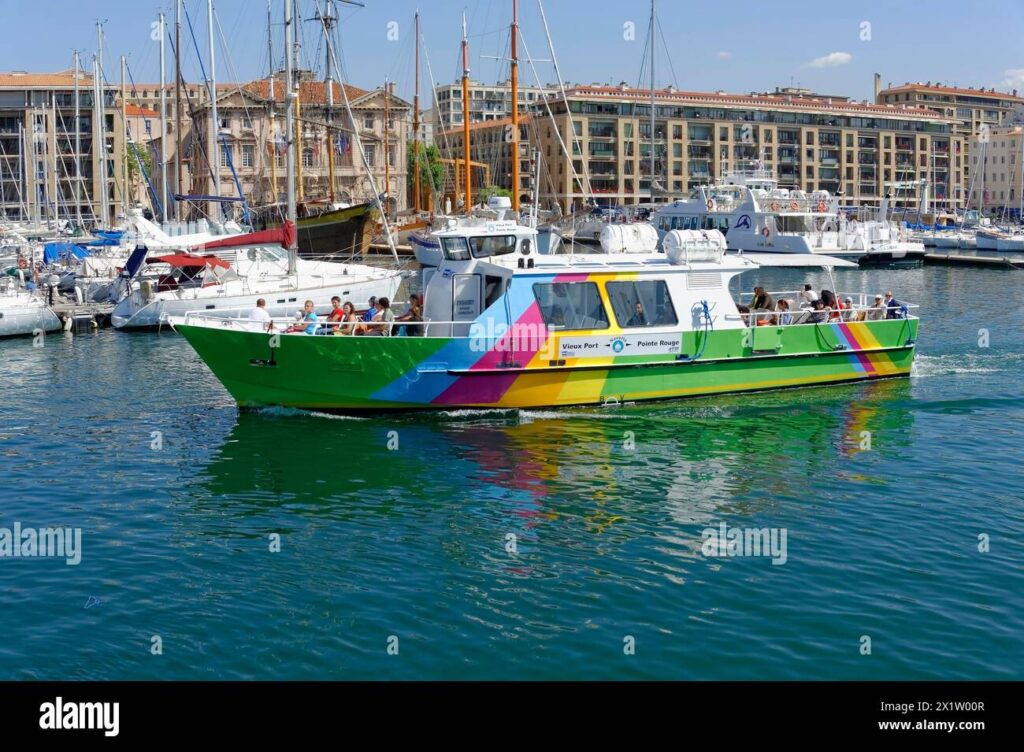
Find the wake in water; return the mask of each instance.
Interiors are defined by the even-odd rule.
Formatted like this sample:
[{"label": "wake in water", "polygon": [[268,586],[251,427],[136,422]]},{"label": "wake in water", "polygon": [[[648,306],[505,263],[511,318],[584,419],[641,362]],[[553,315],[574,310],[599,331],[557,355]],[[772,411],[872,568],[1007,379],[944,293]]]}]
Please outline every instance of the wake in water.
[{"label": "wake in water", "polygon": [[958,354],[930,355],[916,355],[910,375],[914,379],[931,377],[970,374],[988,374],[1006,371],[1018,371],[1024,363],[1024,353],[962,353]]}]

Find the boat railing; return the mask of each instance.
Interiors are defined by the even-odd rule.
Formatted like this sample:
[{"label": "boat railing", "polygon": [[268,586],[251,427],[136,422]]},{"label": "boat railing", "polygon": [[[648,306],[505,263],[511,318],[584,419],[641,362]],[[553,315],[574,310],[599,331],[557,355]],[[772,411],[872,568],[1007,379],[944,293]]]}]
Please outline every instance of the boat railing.
[{"label": "boat railing", "polygon": [[756,201],[759,211],[766,213],[813,213],[835,215],[835,212],[827,200],[822,198],[806,197],[757,196]]},{"label": "boat railing", "polygon": [[[874,297],[877,293],[836,293],[836,299],[844,304],[848,297],[853,303],[853,309],[832,309],[838,311],[844,321],[848,321],[846,312],[858,313],[865,311],[880,308],[874,305]],[[809,309],[800,307],[805,304],[802,299],[802,291],[773,291],[766,293],[776,302],[776,310],[767,313],[761,312],[755,314],[761,318],[767,315],[778,314],[777,304],[780,299],[786,299],[792,303],[789,313],[796,315]],[[915,318],[910,312],[920,308],[919,304],[914,304],[903,301],[896,301],[899,303],[898,310],[903,318]],[[754,293],[740,293],[740,302],[745,304],[753,300]]]}]

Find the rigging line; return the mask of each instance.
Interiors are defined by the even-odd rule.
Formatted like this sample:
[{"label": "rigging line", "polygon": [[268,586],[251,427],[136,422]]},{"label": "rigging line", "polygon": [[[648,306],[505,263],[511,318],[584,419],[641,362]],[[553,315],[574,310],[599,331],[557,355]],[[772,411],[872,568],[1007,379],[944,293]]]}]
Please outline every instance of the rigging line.
[{"label": "rigging line", "polygon": [[[589,172],[588,160],[584,158],[579,138],[576,132],[563,81],[543,5],[543,0],[538,0],[538,5],[553,65],[562,99],[566,109],[566,114],[572,124],[573,143],[580,151],[581,161],[586,182],[586,192],[592,203],[596,203]],[[537,86],[543,88],[540,79],[533,64],[532,57],[528,57],[537,80]],[[554,123],[554,119],[545,96],[545,104]],[[566,149],[565,154],[569,157],[570,165],[572,165],[572,158]],[[559,140],[564,149],[564,144],[559,133]],[[524,51],[526,48],[525,38],[523,39]],[[574,178],[576,176],[575,168],[573,169]]]},{"label": "rigging line", "polygon": [[[431,84],[431,92],[435,115],[434,121],[435,125],[439,124],[440,104],[437,94],[437,86],[433,74],[428,51],[422,30],[422,20],[421,23],[421,38],[424,42],[423,47],[423,52],[428,74]],[[435,135],[435,139],[439,135],[444,143],[444,153],[450,158],[452,153],[452,149],[447,130],[442,129],[440,133]],[[434,195],[436,203],[436,208],[440,209],[443,205],[440,202],[440,194],[443,190],[444,184],[438,185],[434,182],[434,172],[431,168],[431,179],[435,189]],[[445,181],[447,177],[447,168],[445,171]]]},{"label": "rigging line", "polygon": [[[377,183],[363,147],[358,128],[353,128],[353,137],[362,159],[365,170],[379,208],[386,238],[396,265],[401,264],[387,214],[384,196],[390,197],[390,186],[385,186],[386,191],[383,195],[379,190]],[[356,124],[356,120],[353,112],[345,83],[348,79],[344,69],[340,64],[334,52],[334,46],[320,7],[320,0],[315,0],[318,17],[325,30],[329,55],[341,78],[341,89],[350,123]],[[389,157],[388,145],[385,141],[382,145],[383,158],[386,164]],[[386,86],[382,92],[385,97],[390,96]]]},{"label": "rigging line", "polygon": [[[548,115],[554,125],[554,131],[563,153],[567,156],[574,184],[579,181],[579,174],[575,168],[573,157],[563,139],[556,122],[547,97],[542,97]],[[539,88],[541,86],[540,78],[524,38],[520,38],[524,52],[536,79]],[[587,160],[583,158],[581,147],[580,160],[586,175],[587,192],[593,199],[593,194],[590,188],[590,177],[586,172],[587,166]],[[575,132],[575,127],[567,104],[566,109],[570,127],[574,135],[574,143],[578,146],[579,142]],[[550,170],[550,164],[547,169]]]},{"label": "rigging line", "polygon": [[665,37],[660,17],[656,17],[656,24],[662,39],[664,48],[666,52],[666,56],[672,76],[673,82],[676,88],[679,89],[679,82],[675,70],[669,46]]}]

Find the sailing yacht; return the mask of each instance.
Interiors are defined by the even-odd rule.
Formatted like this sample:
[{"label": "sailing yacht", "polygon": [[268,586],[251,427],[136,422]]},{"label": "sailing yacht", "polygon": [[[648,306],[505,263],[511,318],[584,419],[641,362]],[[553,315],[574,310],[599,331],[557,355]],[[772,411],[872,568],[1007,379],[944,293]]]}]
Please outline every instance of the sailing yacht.
[{"label": "sailing yacht", "polygon": [[295,240],[295,226],[287,222],[284,228],[223,239],[196,246],[193,253],[178,253],[150,256],[145,246],[138,248],[128,262],[123,278],[118,281],[123,295],[110,317],[114,328],[145,328],[159,326],[170,316],[180,316],[192,311],[214,312],[225,317],[246,315],[261,297],[266,300],[268,312],[275,317],[293,315],[307,300],[312,300],[317,311],[323,313],[330,311],[332,298],[336,296],[360,309],[370,297],[394,297],[402,281],[402,273],[398,270],[353,263],[330,263],[294,258],[294,271],[289,270],[289,248]]}]

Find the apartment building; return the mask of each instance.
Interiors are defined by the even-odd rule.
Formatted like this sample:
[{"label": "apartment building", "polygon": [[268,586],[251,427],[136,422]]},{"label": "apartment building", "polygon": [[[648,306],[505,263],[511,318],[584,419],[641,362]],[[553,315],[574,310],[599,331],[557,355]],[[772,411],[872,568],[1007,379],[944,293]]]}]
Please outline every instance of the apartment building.
[{"label": "apartment building", "polygon": [[[963,138],[953,132],[953,121],[931,110],[892,104],[876,104],[780,91],[753,95],[679,91],[672,88],[656,90],[654,134],[651,128],[651,91],[622,86],[580,86],[567,91],[568,112],[560,97],[549,101],[555,122],[534,108],[535,130],[542,160],[541,195],[543,204],[558,200],[564,210],[592,199],[603,205],[639,204],[651,201],[651,159],[653,151],[655,180],[670,194],[684,196],[694,187],[716,181],[730,169],[758,159],[779,178],[781,187],[806,191],[825,190],[842,196],[844,205],[877,206],[885,195],[891,195],[895,206],[917,207],[927,178],[934,203],[947,209],[962,204]],[[572,152],[571,158],[562,151],[557,135]]]},{"label": "apartment building", "polygon": [[964,139],[968,161],[963,171],[961,188],[965,197],[974,181],[971,168],[974,155],[970,150],[970,143],[990,129],[1003,125],[1014,110],[1024,104],[1024,98],[1018,96],[1018,91],[1002,92],[992,88],[965,88],[946,86],[940,82],[908,83],[898,86],[889,85],[887,89],[880,89],[878,76],[876,74],[876,102],[880,104],[891,104],[930,109],[954,121],[953,132]]},{"label": "apartment building", "polygon": [[1024,105],[1012,111],[1001,125],[988,128],[972,138],[969,146],[970,168],[974,176],[970,190],[971,199],[970,206],[982,209],[988,215],[1019,217],[1024,203]]},{"label": "apartment building", "polygon": [[[116,177],[122,174],[125,148],[121,115],[116,106],[116,89],[108,84],[104,91],[103,154],[96,158],[98,141],[93,122],[93,79],[80,72],[77,79],[79,118],[75,121],[76,77],[73,71],[40,74],[17,71],[0,74],[0,216],[9,220],[28,220],[77,219],[79,212],[84,223],[110,225],[125,209],[126,201]],[[100,217],[100,199],[105,189],[108,200],[108,217]]]},{"label": "apartment building", "polygon": [[[502,120],[511,116],[511,81],[504,81],[491,86],[470,80],[469,90],[470,109],[469,113],[470,123],[481,123]],[[435,90],[436,102],[433,108],[432,117],[434,133],[438,134],[462,126],[463,120],[462,87],[460,83],[437,86]],[[559,91],[558,86],[533,87],[520,84],[518,95],[521,110],[525,110],[545,97],[555,94]]]}]

